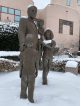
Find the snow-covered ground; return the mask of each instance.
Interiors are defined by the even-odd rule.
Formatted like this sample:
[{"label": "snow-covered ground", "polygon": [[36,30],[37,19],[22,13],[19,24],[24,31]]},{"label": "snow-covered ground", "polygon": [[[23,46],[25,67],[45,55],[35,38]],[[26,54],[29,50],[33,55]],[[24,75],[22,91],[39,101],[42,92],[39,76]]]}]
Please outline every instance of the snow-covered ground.
[{"label": "snow-covered ground", "polygon": [[80,106],[80,75],[77,75],[77,76],[71,73],[66,73],[54,72],[50,71],[48,77],[48,85],[42,85],[42,71],[39,71],[38,77],[36,78],[35,89],[34,98],[35,102],[34,104],[30,103],[27,99],[24,100],[19,98],[20,94],[20,84],[19,71],[15,71],[17,72],[4,73],[0,73],[0,106]]},{"label": "snow-covered ground", "polygon": [[60,55],[58,56],[53,56],[53,62],[57,62],[68,61],[73,61],[80,62],[80,56],[78,56],[75,58],[69,58],[69,56],[67,55]]},{"label": "snow-covered ground", "polygon": [[3,56],[19,56],[20,52],[18,51],[0,51],[0,57]]}]

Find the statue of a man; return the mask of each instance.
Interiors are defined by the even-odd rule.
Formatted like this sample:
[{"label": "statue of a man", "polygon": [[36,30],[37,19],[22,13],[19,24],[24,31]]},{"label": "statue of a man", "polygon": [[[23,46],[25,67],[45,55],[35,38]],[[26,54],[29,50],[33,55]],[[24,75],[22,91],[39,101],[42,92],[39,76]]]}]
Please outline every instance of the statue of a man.
[{"label": "statue of a man", "polygon": [[20,74],[20,78],[22,76],[23,64],[23,58],[22,60],[23,56],[23,48],[25,45],[25,38],[27,35],[28,34],[32,34],[34,39],[34,40],[33,44],[35,45],[33,45],[35,49],[39,49],[37,48],[38,46],[38,30],[34,20],[35,20],[35,19],[37,12],[37,8],[34,6],[30,6],[27,11],[28,17],[29,18],[22,18],[20,19],[19,28],[18,34],[20,49],[20,53],[21,51],[20,56],[20,67],[21,65]]},{"label": "statue of a man", "polygon": [[38,60],[38,52],[35,48],[34,50],[33,44],[34,46],[33,41],[34,43],[33,36],[32,34],[27,34],[25,41],[25,45],[23,49],[23,68],[21,80],[21,91],[20,98],[27,98],[28,96],[28,100],[32,103],[34,103],[34,96],[33,98],[34,94],[34,90],[35,82],[35,77],[37,77],[38,71],[38,63],[39,65]]},{"label": "statue of a man", "polygon": [[[23,64],[24,62],[24,57],[23,59],[24,55],[23,57],[24,53],[24,49],[26,45],[25,38],[26,40],[26,36],[31,35],[33,36],[33,50],[34,48],[37,52],[38,48],[38,31],[35,21],[36,16],[37,12],[37,8],[34,6],[30,6],[27,11],[28,17],[29,18],[22,18],[20,19],[19,28],[19,35],[18,33],[19,37],[20,49],[21,54],[20,52],[20,64],[21,68],[20,72],[21,82],[21,92],[20,97],[23,98],[27,98],[26,92],[27,91],[23,89],[26,89],[26,85],[27,87],[25,72],[23,72],[27,70],[24,70]],[[33,97],[33,93],[30,93],[31,94],[27,96],[30,96],[28,97],[29,101],[33,103],[34,102]],[[31,90],[31,92],[34,90],[34,86]],[[30,77],[30,80],[32,80],[32,77]],[[26,66],[28,66],[27,63],[26,64],[25,62]],[[29,88],[31,87],[30,85]],[[29,69],[28,71],[30,71]]]}]

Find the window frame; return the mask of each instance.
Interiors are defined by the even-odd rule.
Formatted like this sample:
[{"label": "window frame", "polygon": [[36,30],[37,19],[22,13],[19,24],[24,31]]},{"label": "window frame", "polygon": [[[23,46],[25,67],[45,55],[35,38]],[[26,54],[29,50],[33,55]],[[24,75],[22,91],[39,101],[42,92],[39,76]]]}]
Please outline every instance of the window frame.
[{"label": "window frame", "polygon": [[[8,14],[14,15],[15,13],[15,9],[13,8],[8,7]],[[9,10],[9,9],[13,9],[14,13],[10,13]]]},{"label": "window frame", "polygon": [[63,19],[59,19],[59,33],[62,34],[63,34],[63,25],[68,25],[70,28],[69,35],[73,35],[73,31],[74,23],[72,21],[68,21]]},{"label": "window frame", "polygon": [[[16,17],[21,17],[21,10],[9,7],[3,6],[0,5],[0,14],[3,13],[9,14],[14,16],[14,22],[19,22],[19,20],[16,20],[15,16]],[[7,9],[7,11],[2,11],[2,7],[8,8]],[[14,13],[10,13],[9,10],[9,9],[13,9],[14,11]],[[16,11],[19,11],[19,14],[16,14]]]},{"label": "window frame", "polygon": [[71,6],[71,0],[66,0],[66,4],[67,6]]},{"label": "window frame", "polygon": [[[3,6],[1,6],[1,11],[2,13],[7,13],[8,15],[8,8],[9,7]],[[6,12],[4,11],[2,11],[2,8],[6,8],[7,10]]]},{"label": "window frame", "polygon": [[[20,16],[21,15],[21,10],[17,9],[15,9],[15,13],[13,14]],[[16,11],[19,11],[20,13],[20,14],[16,14]]]},{"label": "window frame", "polygon": [[16,17],[21,17],[21,10],[17,9],[15,9],[16,12],[16,10],[20,12],[20,14],[15,14],[14,20],[15,22],[19,22],[19,20],[16,20],[15,16]]},{"label": "window frame", "polygon": [[17,20],[16,21],[16,17],[20,17],[18,18],[22,17],[18,15],[15,15],[14,20],[15,22],[19,22],[20,20],[21,19]]},{"label": "window frame", "polygon": [[77,0],[77,3],[79,7],[80,5],[80,0]]}]

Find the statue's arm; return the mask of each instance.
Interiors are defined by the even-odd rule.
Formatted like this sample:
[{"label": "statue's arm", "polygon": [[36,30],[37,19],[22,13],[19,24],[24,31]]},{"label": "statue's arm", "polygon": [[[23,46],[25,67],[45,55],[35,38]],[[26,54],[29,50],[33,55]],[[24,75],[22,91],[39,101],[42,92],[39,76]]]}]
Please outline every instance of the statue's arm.
[{"label": "statue's arm", "polygon": [[18,36],[19,41],[20,51],[24,50],[23,49],[24,43],[25,45],[25,40],[26,28],[26,23],[25,25],[26,20],[23,18],[21,18],[19,23]]}]

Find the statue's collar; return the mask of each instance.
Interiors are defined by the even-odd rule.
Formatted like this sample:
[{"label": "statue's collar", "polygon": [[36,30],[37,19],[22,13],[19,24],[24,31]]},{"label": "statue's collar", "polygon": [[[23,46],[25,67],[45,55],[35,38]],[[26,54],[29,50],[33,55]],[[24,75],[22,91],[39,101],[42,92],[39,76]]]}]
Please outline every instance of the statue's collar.
[{"label": "statue's collar", "polygon": [[29,17],[28,20],[32,22],[34,22],[34,19],[33,19]]}]

